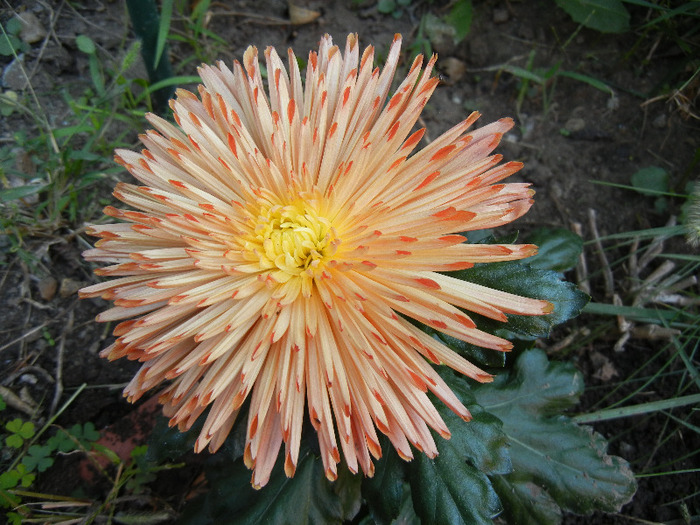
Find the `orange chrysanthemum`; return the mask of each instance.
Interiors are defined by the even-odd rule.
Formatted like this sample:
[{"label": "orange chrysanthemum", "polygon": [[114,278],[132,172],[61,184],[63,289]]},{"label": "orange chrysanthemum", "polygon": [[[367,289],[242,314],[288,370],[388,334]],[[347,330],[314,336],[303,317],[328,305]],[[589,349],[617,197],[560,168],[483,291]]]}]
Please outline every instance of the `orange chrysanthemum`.
[{"label": "orange chrysanthemum", "polygon": [[465,310],[506,322],[505,314],[538,315],[550,312],[551,303],[508,294],[437,273],[471,267],[475,263],[514,260],[535,254],[534,245],[468,245],[460,232],[501,226],[523,215],[532,204],[529,184],[499,182],[521,168],[517,161],[499,165],[502,156],[490,154],[513,123],[507,118],[468,133],[478,114],[474,114],[422,149],[414,152],[425,130],[410,132],[439,81],[431,76],[436,56],[422,69],[422,56],[415,59],[405,79],[385,106],[399,58],[401,36],[395,36],[383,71],[373,67],[374,51],[370,46],[360,55],[356,34],[348,36],[344,56],[327,35],[321,39],[319,51],[310,53],[304,83],[294,53],[289,50],[289,73],[273,48],[265,50],[269,95],[265,92],[256,48],[250,47],[231,72],[223,63],[200,68],[199,97],[180,89],[171,104],[179,128],[156,116],[147,115],[154,128],[140,138],[146,148],[138,153],[119,149],[116,158],[143,186],[119,183],[113,195],[139,212],[106,207],[105,213],[123,222],[92,226],[88,232],[103,239],[84,254],[87,260],[114,263],[95,271],[98,275],[119,277],[82,289],[81,296],[111,299],[115,306],[100,314],[97,321],[123,321],[113,330],[117,340],[101,354],[111,359],[126,357],[145,363],[124,392],[131,401],[169,380],[160,400],[171,423],[186,431],[208,406],[210,410],[194,448],[217,450],[226,438],[245,399],[250,398],[244,459],[258,488],[267,482],[283,441],[286,450],[285,471],[291,477],[297,465],[305,406],[315,429],[327,478],[335,479],[341,451],[350,470],[373,474],[372,458],[382,455],[376,429],[387,436],[402,458],[412,458],[411,444],[431,457],[438,454],[429,426],[446,439],[451,434],[427,395],[429,390],[466,421],[471,415],[427,361],[445,365],[480,382],[492,377],[407,321],[409,317],[459,339],[488,349],[509,350],[511,343],[477,329]]}]

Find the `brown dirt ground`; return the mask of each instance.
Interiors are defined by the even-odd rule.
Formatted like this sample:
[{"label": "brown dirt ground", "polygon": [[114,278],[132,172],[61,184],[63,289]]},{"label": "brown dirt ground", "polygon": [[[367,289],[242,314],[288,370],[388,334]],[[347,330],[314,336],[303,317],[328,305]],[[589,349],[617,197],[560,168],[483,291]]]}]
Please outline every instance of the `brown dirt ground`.
[{"label": "brown dirt ground", "polygon": [[[684,58],[667,35],[605,35],[583,28],[564,46],[578,26],[549,1],[475,1],[472,31],[460,45],[434,43],[440,57],[438,68],[451,56],[467,66],[462,78],[450,78],[443,68],[444,83],[431,100],[423,117],[430,137],[436,137],[475,109],[483,113],[482,123],[506,116],[514,116],[517,125],[499,149],[505,157],[526,162],[518,178],[531,182],[537,192],[535,207],[514,226],[526,233],[539,226],[571,228],[574,223],[581,223],[585,239],[592,237],[587,210],[595,209],[600,236],[663,225],[669,216],[651,211],[652,199],[637,193],[596,183],[629,184],[631,175],[641,168],[659,164],[671,173],[673,190],[683,191],[698,143],[698,124],[666,97],[651,101],[666,86],[677,86],[690,76],[682,68]],[[28,246],[42,260],[38,270],[28,268],[8,252],[0,272],[0,384],[38,406],[32,417],[39,423],[46,421],[51,402],[63,402],[83,382],[89,387],[60,419],[62,425],[91,421],[102,430],[135,409],[121,398],[120,389],[138,367],[133,362],[103,362],[96,353],[111,340],[106,327],[91,320],[106,305],[97,300],[79,301],[71,290],[47,300],[39,296],[38,281],[46,276],[82,283],[94,282],[90,268],[78,256],[91,239],[72,234],[81,224],[65,225],[41,238],[27,239]],[[319,1],[297,2],[322,13],[315,22],[295,27],[273,21],[287,18],[287,2],[280,0],[215,2],[208,28],[229,43],[217,56],[229,63],[253,43],[262,51],[268,44],[284,50],[291,45],[302,57],[327,32],[340,44],[350,32],[359,32],[361,44],[375,44],[381,56],[397,31],[403,34],[406,47],[414,41],[421,15],[428,10],[439,15],[445,12],[447,2],[415,1],[399,19],[377,13],[375,1]],[[34,72],[32,84],[51,122],[59,127],[70,112],[58,94],[62,88],[79,94],[88,83],[86,59],[76,51],[75,35],[87,34],[99,45],[101,54],[117,58],[131,38],[123,4],[115,1],[75,4],[16,0],[13,9],[29,8],[53,34],[27,51],[25,61]],[[675,460],[699,447],[697,434],[680,430],[659,447],[654,447],[666,424],[662,418],[631,418],[595,427],[611,440],[611,451],[630,460],[636,469],[669,463],[667,470],[697,468],[697,459]],[[584,397],[584,407],[594,406],[603,395],[657,351],[657,345],[633,339],[624,353],[614,353],[615,327],[611,324],[608,336],[586,340],[566,357],[575,359],[591,388]],[[700,483],[691,474],[642,479],[637,497],[620,514],[654,522],[681,518],[676,498],[700,491]],[[534,66],[547,69],[558,62],[562,68],[586,74],[613,86],[614,98],[582,82],[560,77],[545,86],[529,86],[518,112],[520,80],[493,67],[507,62],[524,68],[530,52],[535,51]],[[83,488],[73,476],[75,461],[68,460],[39,477],[43,492]],[[34,133],[32,121],[16,113],[0,123],[0,141],[11,144],[14,130]],[[675,395],[676,384],[672,378],[655,384],[652,397],[630,399],[632,403]],[[583,519],[567,516],[564,523],[630,523],[629,519],[602,514]],[[618,375],[601,380],[599,363],[591,355],[603,355]],[[185,44],[172,46],[171,57],[176,66],[192,53]],[[183,491],[157,493],[177,510]],[[596,300],[606,302],[599,276],[591,279]],[[641,24],[648,12],[629,5],[634,23]],[[556,334],[560,339],[589,322],[585,318]],[[614,272],[620,293],[626,293],[623,267]],[[595,276],[601,266],[589,251],[589,269]],[[686,501],[693,515],[700,513],[698,497]],[[194,63],[188,62],[177,74],[194,74]],[[193,481],[197,470],[189,469],[183,487]],[[659,364],[651,363],[640,375],[649,376]],[[10,16],[8,7],[0,10],[2,21]]]}]

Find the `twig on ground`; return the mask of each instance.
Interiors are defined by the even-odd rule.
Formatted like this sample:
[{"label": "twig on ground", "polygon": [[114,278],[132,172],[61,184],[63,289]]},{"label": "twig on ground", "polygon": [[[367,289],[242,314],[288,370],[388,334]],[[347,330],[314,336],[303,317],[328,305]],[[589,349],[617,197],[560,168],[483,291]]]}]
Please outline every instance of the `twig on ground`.
[{"label": "twig on ground", "polygon": [[6,403],[7,405],[16,410],[24,413],[29,416],[33,416],[36,410],[36,406],[32,406],[28,403],[24,401],[11,390],[3,386],[0,386],[0,395]]},{"label": "twig on ground", "polygon": [[[670,237],[667,235],[659,235],[653,239],[639,260],[639,272],[643,271],[651,262],[654,258],[660,254],[663,250],[665,240]],[[676,225],[676,217],[672,215],[666,225],[666,227],[671,227]]]},{"label": "twig on ground", "polygon": [[[617,315],[618,329],[622,335],[615,344],[613,348],[616,353],[624,351],[624,346],[629,339],[631,335],[630,331],[633,326],[633,323],[629,321],[622,315]],[[613,304],[616,306],[623,306],[623,302],[618,294],[614,292],[613,299]]]},{"label": "twig on ground", "polygon": [[588,213],[589,223],[596,247],[596,251],[600,262],[604,280],[606,297],[614,297],[614,283],[613,274],[603,248],[598,231],[596,221],[596,210],[589,208]]},{"label": "twig on ground", "polygon": [[[584,251],[582,249],[576,268],[576,273],[577,283],[582,291],[589,295],[590,295],[591,291],[588,275],[588,269]],[[583,232],[581,223],[573,222],[571,225],[573,230],[579,237],[583,238]]]},{"label": "twig on ground", "polygon": [[74,312],[72,308],[68,311],[68,317],[61,336],[60,342],[57,349],[56,366],[54,396],[50,408],[49,415],[52,416],[55,412],[63,392],[62,378],[62,374],[65,346],[68,335],[72,329],[74,320]]},{"label": "twig on ground", "polygon": [[552,355],[556,354],[573,343],[573,342],[582,337],[587,337],[591,333],[589,328],[585,327],[582,327],[577,329],[559,341],[556,342],[550,346],[543,347],[543,349],[547,355]]},{"label": "twig on ground", "polygon": [[14,345],[15,344],[20,342],[34,334],[38,331],[44,328],[50,324],[47,322],[32,328],[20,336],[13,340],[0,347],[0,352]]}]

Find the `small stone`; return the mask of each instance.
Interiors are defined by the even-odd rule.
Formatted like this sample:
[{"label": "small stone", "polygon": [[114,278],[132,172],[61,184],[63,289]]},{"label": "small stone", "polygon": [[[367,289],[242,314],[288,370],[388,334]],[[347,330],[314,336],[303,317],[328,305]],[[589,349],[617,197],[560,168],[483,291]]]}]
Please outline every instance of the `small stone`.
[{"label": "small stone", "polygon": [[22,26],[19,35],[22,40],[28,44],[32,44],[42,40],[47,34],[46,30],[36,16],[32,12],[26,11],[15,16],[20,20]]},{"label": "small stone", "polygon": [[73,71],[74,69],[75,57],[65,49],[62,45],[49,43],[44,50],[42,62],[46,67],[48,74],[56,76],[65,71]]},{"label": "small stone", "polygon": [[453,57],[448,57],[441,62],[440,68],[446,78],[443,78],[446,84],[451,85],[457,82],[463,78],[466,71],[466,65],[463,61]]},{"label": "small stone", "polygon": [[290,22],[294,25],[301,25],[310,23],[317,19],[322,14],[318,11],[312,10],[305,7],[298,6],[290,2],[288,4],[288,9]]},{"label": "small stone", "polygon": [[507,22],[509,19],[509,13],[507,8],[495,8],[493,11],[493,22],[497,24],[501,24]]},{"label": "small stone", "polygon": [[653,119],[652,124],[653,127],[657,129],[663,129],[666,127],[667,123],[667,117],[665,113],[660,113],[657,117]]},{"label": "small stone", "polygon": [[26,75],[23,66],[24,54],[20,54],[14,59],[4,68],[2,76],[2,83],[4,87],[11,90],[20,91],[25,89],[28,84]]},{"label": "small stone", "polygon": [[564,126],[567,131],[574,133],[582,130],[586,127],[586,123],[584,119],[576,117],[569,119]]},{"label": "small stone", "polygon": [[35,385],[38,383],[38,379],[35,375],[27,373],[21,375],[19,379],[21,383],[25,383],[31,385]]},{"label": "small stone", "polygon": [[52,276],[48,276],[43,278],[38,281],[37,286],[39,293],[40,297],[45,301],[51,301],[55,295],[58,287],[58,283],[56,279]]},{"label": "small stone", "polygon": [[81,282],[69,278],[65,278],[61,280],[59,294],[62,298],[66,298],[71,296],[75,294],[82,286]]}]

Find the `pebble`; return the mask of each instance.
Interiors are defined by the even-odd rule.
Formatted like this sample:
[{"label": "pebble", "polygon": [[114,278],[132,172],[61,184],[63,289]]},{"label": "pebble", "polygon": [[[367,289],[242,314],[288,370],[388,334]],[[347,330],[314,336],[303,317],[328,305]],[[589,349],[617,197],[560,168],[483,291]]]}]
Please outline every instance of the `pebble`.
[{"label": "pebble", "polygon": [[38,288],[40,297],[45,301],[51,301],[55,295],[58,287],[58,283],[56,279],[52,276],[48,276],[41,279],[37,282],[37,288]]},{"label": "pebble", "polygon": [[22,52],[4,68],[2,76],[2,85],[8,89],[18,91],[24,90],[27,86],[27,78],[23,69],[24,54]]},{"label": "pebble", "polygon": [[81,282],[75,280],[70,278],[65,278],[61,280],[59,294],[62,298],[66,298],[70,296],[75,294],[82,286]]},{"label": "pebble", "polygon": [[19,36],[25,43],[32,44],[41,41],[46,37],[47,32],[37,17],[31,11],[26,11],[17,15],[16,15],[22,25]]},{"label": "pebble", "polygon": [[444,82],[449,85],[456,83],[464,77],[466,70],[466,65],[463,61],[453,57],[448,57],[442,61],[440,69],[444,72],[447,77]]},{"label": "pebble", "polygon": [[582,130],[586,128],[586,123],[584,119],[578,117],[574,117],[569,119],[564,126],[567,131],[574,133]]},{"label": "pebble", "polygon": [[663,129],[666,127],[667,123],[667,117],[665,113],[660,113],[657,117],[653,119],[652,124],[653,127],[657,129]]},{"label": "pebble", "polygon": [[497,24],[501,24],[507,22],[509,19],[509,13],[507,8],[495,8],[493,11],[493,22]]}]

